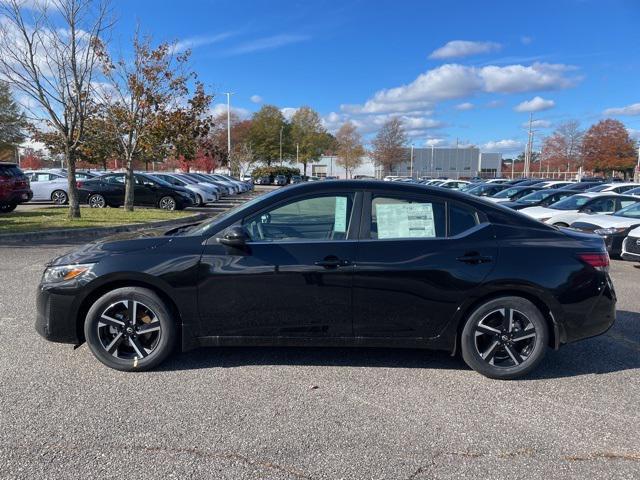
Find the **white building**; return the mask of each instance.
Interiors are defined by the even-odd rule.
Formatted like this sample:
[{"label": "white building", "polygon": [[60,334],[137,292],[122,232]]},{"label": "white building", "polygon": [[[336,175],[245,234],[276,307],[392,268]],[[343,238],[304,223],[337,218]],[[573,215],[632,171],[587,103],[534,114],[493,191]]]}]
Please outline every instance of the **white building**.
[{"label": "white building", "polygon": [[[351,176],[362,175],[380,178],[386,175],[412,176],[416,178],[424,176],[436,177],[445,176],[449,178],[469,178],[477,176],[490,177],[500,176],[502,161],[502,153],[481,153],[477,147],[457,148],[433,148],[420,148],[406,149],[405,154],[406,159],[395,167],[392,172],[382,172],[382,168],[375,166],[372,159],[367,156],[363,157],[361,166],[353,172]],[[307,164],[307,175],[320,177],[333,176],[346,179],[346,171],[337,165],[335,156],[323,156],[316,162]],[[304,173],[304,165],[298,164],[294,166]]]}]

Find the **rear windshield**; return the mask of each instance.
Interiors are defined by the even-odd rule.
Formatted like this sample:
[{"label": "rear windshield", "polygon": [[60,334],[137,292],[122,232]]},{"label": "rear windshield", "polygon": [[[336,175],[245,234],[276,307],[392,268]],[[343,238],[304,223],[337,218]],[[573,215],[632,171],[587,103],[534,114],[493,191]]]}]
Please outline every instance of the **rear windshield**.
[{"label": "rear windshield", "polygon": [[613,214],[613,215],[621,217],[637,219],[640,219],[640,203],[636,203],[621,209]]},{"label": "rear windshield", "polygon": [[24,175],[23,173],[17,166],[13,165],[0,165],[0,176],[9,177],[21,177]]},{"label": "rear windshield", "polygon": [[569,197],[552,204],[549,208],[560,210],[577,210],[581,208],[591,197],[579,195],[575,195],[570,197]]},{"label": "rear windshield", "polygon": [[539,191],[535,191],[524,196],[517,201],[524,203],[535,203],[544,199],[548,196],[553,195],[546,191],[543,190]]},{"label": "rear windshield", "polygon": [[493,198],[509,198],[511,197],[521,190],[520,188],[516,187],[512,187],[501,191],[493,196]]}]

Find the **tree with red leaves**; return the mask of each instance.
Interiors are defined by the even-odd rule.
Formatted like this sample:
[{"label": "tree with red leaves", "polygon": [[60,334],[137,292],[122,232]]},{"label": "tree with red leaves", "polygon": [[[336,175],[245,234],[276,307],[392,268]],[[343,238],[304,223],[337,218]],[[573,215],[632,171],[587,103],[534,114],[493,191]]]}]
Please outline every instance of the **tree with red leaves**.
[{"label": "tree with red leaves", "polygon": [[614,171],[619,171],[624,173],[625,178],[632,174],[637,161],[635,145],[624,125],[619,121],[611,119],[605,119],[590,127],[583,138],[582,153],[586,167],[594,171],[608,174]]}]

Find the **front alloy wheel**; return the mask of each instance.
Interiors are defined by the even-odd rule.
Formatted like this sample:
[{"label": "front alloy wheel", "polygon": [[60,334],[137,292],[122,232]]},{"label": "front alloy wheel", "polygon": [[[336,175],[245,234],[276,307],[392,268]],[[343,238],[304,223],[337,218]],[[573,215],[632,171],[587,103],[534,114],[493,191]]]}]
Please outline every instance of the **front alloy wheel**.
[{"label": "front alloy wheel", "polygon": [[536,306],[528,300],[520,297],[502,297],[487,302],[476,309],[470,316],[464,327],[461,337],[461,349],[464,360],[471,368],[488,377],[499,379],[514,379],[525,375],[534,369],[543,358],[548,341],[548,329],[546,321]]},{"label": "front alloy wheel", "polygon": [[89,310],[84,328],[87,344],[96,358],[109,367],[123,371],[146,370],[151,369],[163,361],[170,353],[176,340],[176,325],[170,311],[164,303],[153,291],[139,287],[127,287],[111,291],[96,301]]},{"label": "front alloy wheel", "polygon": [[176,209],[176,202],[174,198],[170,196],[165,196],[160,199],[159,204],[159,208],[162,209],[172,211]]}]

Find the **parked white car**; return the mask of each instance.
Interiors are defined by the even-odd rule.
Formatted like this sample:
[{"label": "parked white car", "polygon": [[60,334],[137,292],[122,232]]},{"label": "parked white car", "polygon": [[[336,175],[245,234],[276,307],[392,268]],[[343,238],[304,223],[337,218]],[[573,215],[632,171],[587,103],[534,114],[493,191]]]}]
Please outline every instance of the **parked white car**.
[{"label": "parked white car", "polygon": [[604,192],[623,193],[627,191],[635,188],[640,187],[639,183],[627,182],[616,182],[612,183],[609,183],[598,185],[587,190],[587,192]]},{"label": "parked white car", "polygon": [[640,226],[630,231],[628,235],[623,242],[622,246],[621,257],[626,260],[635,261],[637,262],[640,261]]},{"label": "parked white car", "polygon": [[554,188],[554,189],[566,187],[571,185],[576,182],[568,181],[547,181],[539,183],[535,185],[542,188]]},{"label": "parked white car", "polygon": [[528,207],[519,211],[536,219],[552,225],[567,227],[571,224],[593,214],[609,214],[638,201],[636,197],[619,195],[615,193],[599,192],[586,192],[568,197],[547,207]]},{"label": "parked white car", "polygon": [[29,178],[32,192],[33,190],[33,201],[51,201],[58,205],[65,205],[68,201],[68,183],[67,176],[63,173],[41,170],[34,171],[24,171],[25,175]]},{"label": "parked white car", "polygon": [[504,178],[492,178],[494,179],[489,179],[483,182],[484,183],[492,183],[501,184],[509,182],[511,180]]},{"label": "parked white car", "polygon": [[438,184],[437,186],[441,188],[445,188],[455,190],[459,190],[465,186],[470,184],[471,183],[467,181],[455,180],[445,180],[441,182],[443,183]]}]

